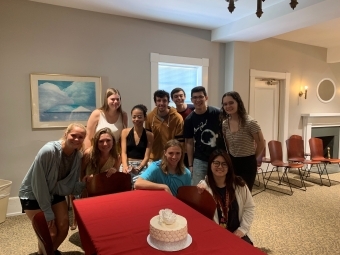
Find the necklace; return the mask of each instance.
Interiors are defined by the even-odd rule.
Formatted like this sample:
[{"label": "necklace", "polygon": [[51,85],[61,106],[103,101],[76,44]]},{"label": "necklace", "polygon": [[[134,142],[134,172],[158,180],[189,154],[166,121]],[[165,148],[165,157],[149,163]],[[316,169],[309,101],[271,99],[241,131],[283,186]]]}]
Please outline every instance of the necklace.
[{"label": "necklace", "polygon": [[[219,195],[221,199],[216,199],[218,198],[214,199],[217,200],[217,203],[221,212],[221,217],[219,221],[219,225],[224,228],[226,229],[228,224],[228,220],[229,204],[229,196],[226,186],[225,189],[225,197],[224,199],[223,194],[217,194]],[[225,201],[225,204],[221,204],[221,202]]]}]

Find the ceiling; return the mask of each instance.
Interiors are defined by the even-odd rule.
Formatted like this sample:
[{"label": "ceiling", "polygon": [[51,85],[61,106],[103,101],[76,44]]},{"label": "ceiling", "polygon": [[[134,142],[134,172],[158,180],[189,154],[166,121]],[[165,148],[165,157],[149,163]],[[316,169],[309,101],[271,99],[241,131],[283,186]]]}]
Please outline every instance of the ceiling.
[{"label": "ceiling", "polygon": [[224,0],[30,0],[37,2],[73,8],[130,17],[162,22],[199,28],[207,29],[212,31],[211,40],[217,42],[244,41],[249,42],[253,42],[272,37],[285,40],[327,48],[327,60],[329,63],[340,62],[340,0],[298,0],[299,3],[293,11],[289,4],[291,0],[265,0],[262,7],[264,13],[260,19],[255,15],[256,9],[256,0],[238,0],[235,4],[236,8],[232,14],[228,11],[228,3]]}]

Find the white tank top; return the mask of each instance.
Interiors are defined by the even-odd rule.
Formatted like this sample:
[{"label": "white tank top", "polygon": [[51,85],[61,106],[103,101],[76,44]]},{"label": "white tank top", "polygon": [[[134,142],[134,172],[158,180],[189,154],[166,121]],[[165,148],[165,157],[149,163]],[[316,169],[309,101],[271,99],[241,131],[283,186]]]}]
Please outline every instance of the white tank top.
[{"label": "white tank top", "polygon": [[123,128],[123,123],[121,114],[119,114],[119,117],[116,122],[112,124],[107,122],[105,115],[101,110],[100,115],[100,117],[96,128],[96,132],[101,129],[104,128],[110,128],[113,134],[117,144],[120,138],[121,134],[121,133],[124,127]]}]

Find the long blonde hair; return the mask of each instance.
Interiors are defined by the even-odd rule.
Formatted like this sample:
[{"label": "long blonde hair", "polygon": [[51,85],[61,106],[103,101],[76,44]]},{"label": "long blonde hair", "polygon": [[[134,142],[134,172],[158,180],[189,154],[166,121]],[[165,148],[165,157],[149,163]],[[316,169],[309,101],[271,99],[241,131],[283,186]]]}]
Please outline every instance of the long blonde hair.
[{"label": "long blonde hair", "polygon": [[[165,153],[166,152],[168,148],[172,147],[177,146],[181,149],[181,157],[177,165],[175,173],[179,175],[181,175],[185,173],[184,158],[184,154],[183,149],[181,144],[178,140],[174,139],[172,139],[167,142],[164,147],[164,151]],[[168,169],[167,171],[168,163],[167,159],[164,152],[163,157],[162,155],[161,167],[162,171],[166,174],[168,174]]]},{"label": "long blonde hair", "polygon": [[[65,142],[66,140],[67,135],[76,127],[78,127],[84,130],[85,135],[84,138],[86,137],[86,130],[85,126],[79,123],[72,123],[68,125],[64,132],[64,134],[60,139],[60,140]],[[83,151],[84,147],[83,149],[83,142],[80,148],[78,148],[78,150]]]}]

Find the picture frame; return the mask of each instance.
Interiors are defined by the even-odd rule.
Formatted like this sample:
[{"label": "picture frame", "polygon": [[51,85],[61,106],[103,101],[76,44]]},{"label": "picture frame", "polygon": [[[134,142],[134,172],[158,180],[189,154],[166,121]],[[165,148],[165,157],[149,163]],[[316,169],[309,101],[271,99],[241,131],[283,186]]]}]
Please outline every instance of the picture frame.
[{"label": "picture frame", "polygon": [[101,106],[101,77],[89,76],[78,76],[58,74],[50,74],[32,73],[30,75],[31,97],[32,128],[59,128],[66,127],[71,123],[76,122],[85,125],[92,111]]}]

